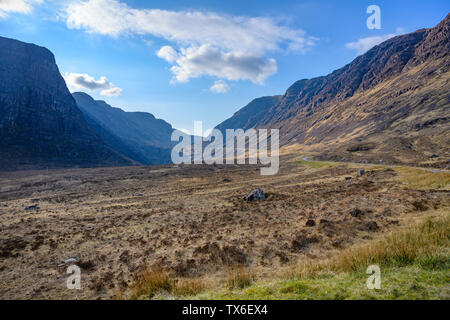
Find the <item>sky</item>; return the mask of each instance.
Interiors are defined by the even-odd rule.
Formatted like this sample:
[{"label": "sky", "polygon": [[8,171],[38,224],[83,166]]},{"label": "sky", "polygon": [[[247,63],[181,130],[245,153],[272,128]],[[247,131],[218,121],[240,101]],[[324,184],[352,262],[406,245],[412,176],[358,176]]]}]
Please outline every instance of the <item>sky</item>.
[{"label": "sky", "polygon": [[[343,66],[375,45],[393,36],[435,26],[450,12],[450,0],[415,1],[313,0],[268,0],[174,0],[148,1],[126,0],[0,0],[0,36],[12,38],[46,47],[54,53],[58,67],[71,91],[84,91],[98,100],[104,100],[111,105],[129,111],[145,111],[165,120],[178,129],[192,131],[195,120],[202,120],[204,131],[215,126],[257,97],[282,94],[297,80],[325,75]],[[375,4],[380,10],[380,29],[368,28],[367,21],[375,12],[366,9]]]}]

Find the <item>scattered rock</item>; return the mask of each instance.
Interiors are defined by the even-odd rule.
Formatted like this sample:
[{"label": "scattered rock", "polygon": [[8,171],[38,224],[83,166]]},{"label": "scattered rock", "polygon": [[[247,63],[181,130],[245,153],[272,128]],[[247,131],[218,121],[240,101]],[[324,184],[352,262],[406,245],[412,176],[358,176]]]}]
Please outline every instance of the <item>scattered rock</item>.
[{"label": "scattered rock", "polygon": [[79,261],[79,259],[75,257],[74,257],[67,259],[63,262],[66,264],[75,263]]},{"label": "scattered rock", "polygon": [[248,201],[254,201],[265,200],[266,198],[266,196],[262,189],[258,188],[254,190],[246,197],[247,202]]},{"label": "scattered rock", "polygon": [[312,227],[316,225],[316,224],[315,220],[311,219],[310,219],[306,222],[305,226],[310,227]]}]

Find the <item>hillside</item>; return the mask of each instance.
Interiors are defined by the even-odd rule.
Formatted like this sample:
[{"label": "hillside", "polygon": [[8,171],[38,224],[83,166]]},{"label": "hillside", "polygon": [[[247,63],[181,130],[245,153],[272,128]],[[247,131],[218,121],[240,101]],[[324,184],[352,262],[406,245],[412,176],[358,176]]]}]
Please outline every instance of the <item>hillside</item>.
[{"label": "hillside", "polygon": [[145,164],[157,164],[170,163],[170,149],[172,145],[171,136],[173,129],[171,125],[163,120],[155,118],[152,114],[143,112],[126,112],[121,109],[112,107],[104,101],[97,101],[87,94],[82,92],[76,92],[72,94],[78,105],[88,121],[97,133],[106,141],[117,150],[136,161]]},{"label": "hillside", "polygon": [[[421,30],[392,38],[373,48],[342,68],[326,76],[310,79],[299,80],[290,87],[282,97],[279,103],[258,114],[258,119],[252,119],[253,127],[266,128],[280,128],[281,146],[296,145],[300,149],[311,152],[323,159],[363,161],[383,161],[387,163],[404,163],[445,167],[449,165],[450,128],[449,115],[450,99],[449,68],[450,62],[449,15],[435,28]],[[240,123],[239,115],[244,108],[224,123]]]},{"label": "hillside", "polygon": [[68,90],[55,62],[53,54],[45,48],[11,39],[0,37],[0,169],[13,170],[35,168],[81,166],[91,166],[127,165],[135,163],[114,150],[96,135],[86,121]]},{"label": "hillside", "polygon": [[268,96],[255,99],[247,105],[241,109],[236,112],[232,117],[224,121],[214,128],[219,130],[224,134],[226,129],[242,129],[246,130],[253,127],[258,124],[258,123],[271,108],[279,103],[282,97],[283,96]]}]

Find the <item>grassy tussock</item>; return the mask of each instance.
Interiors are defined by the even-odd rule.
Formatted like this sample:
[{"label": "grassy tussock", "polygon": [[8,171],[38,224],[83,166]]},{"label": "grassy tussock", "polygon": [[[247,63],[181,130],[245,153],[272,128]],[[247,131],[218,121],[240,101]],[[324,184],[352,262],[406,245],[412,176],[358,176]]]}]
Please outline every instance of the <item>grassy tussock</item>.
[{"label": "grassy tussock", "polygon": [[240,266],[236,266],[238,267],[229,268],[227,271],[227,287],[230,289],[242,289],[248,287],[252,284],[255,279],[255,275],[251,271]]},{"label": "grassy tussock", "polygon": [[204,290],[206,285],[199,279],[177,279],[172,276],[171,273],[162,269],[150,268],[145,271],[145,272],[138,276],[137,276],[131,289],[130,299],[148,299],[160,293],[165,293],[177,296],[185,296],[194,295]]}]

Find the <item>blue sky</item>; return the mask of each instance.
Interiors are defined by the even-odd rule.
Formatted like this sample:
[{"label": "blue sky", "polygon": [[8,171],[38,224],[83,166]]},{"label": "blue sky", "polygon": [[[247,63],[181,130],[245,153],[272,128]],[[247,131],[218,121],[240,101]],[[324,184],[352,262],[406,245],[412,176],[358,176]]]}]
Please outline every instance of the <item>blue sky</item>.
[{"label": "blue sky", "polygon": [[[202,120],[205,128],[212,128],[256,97],[283,93],[296,80],[325,75],[349,62],[373,44],[394,35],[434,26],[450,12],[450,2],[446,0],[422,1],[364,1],[360,0],[330,1],[296,1],[232,0],[223,1],[205,0],[140,1],[114,0],[0,0],[0,35],[48,47],[55,55],[58,66],[72,90],[86,91],[96,99],[105,100],[110,104],[128,111],[147,111],[169,122],[176,128],[192,129],[194,120]],[[378,5],[381,10],[381,30],[369,30],[366,25],[367,15],[366,10],[369,5]]]}]

